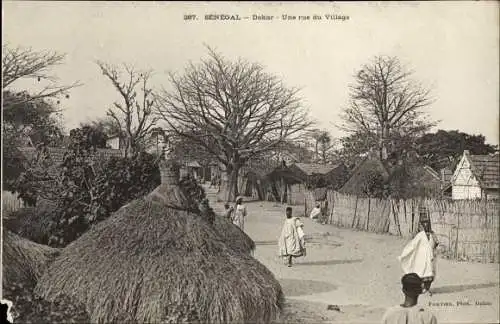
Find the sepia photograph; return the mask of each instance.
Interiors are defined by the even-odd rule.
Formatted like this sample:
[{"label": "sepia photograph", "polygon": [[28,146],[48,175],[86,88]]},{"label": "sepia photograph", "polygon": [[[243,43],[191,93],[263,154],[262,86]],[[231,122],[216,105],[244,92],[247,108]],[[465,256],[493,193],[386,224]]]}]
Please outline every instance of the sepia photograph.
[{"label": "sepia photograph", "polygon": [[1,323],[270,323],[380,323],[385,324],[500,323],[499,213],[500,205],[499,101],[500,6],[498,1],[239,2],[109,1],[2,1],[1,308]]}]

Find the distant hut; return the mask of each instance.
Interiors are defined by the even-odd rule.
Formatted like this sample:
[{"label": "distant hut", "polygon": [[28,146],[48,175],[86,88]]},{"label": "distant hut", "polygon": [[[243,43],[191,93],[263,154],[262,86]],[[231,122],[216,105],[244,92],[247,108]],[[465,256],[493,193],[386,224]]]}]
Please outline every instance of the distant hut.
[{"label": "distant hut", "polygon": [[346,183],[340,188],[339,193],[360,196],[379,196],[390,176],[387,165],[374,155],[365,157],[352,171],[350,176]]},{"label": "distant hut", "polygon": [[317,188],[324,188],[339,189],[344,183],[348,173],[346,166],[341,162],[331,164],[325,164],[295,163],[289,167],[284,164],[278,168],[274,169],[268,176],[273,182],[274,190],[278,195],[280,201],[292,204],[303,204],[305,192]]},{"label": "distant hut", "polygon": [[266,195],[270,188],[270,184],[265,171],[254,169],[250,169],[243,175],[239,190],[240,194],[253,199],[258,200],[266,200]]},{"label": "distant hut", "polygon": [[411,164],[406,164],[402,162],[396,165],[391,165],[374,155],[369,155],[362,160],[353,170],[350,177],[339,192],[344,194],[355,195],[359,197],[382,197],[390,194],[397,198],[430,197],[442,197],[442,188],[441,178],[438,173],[428,166],[415,163]]},{"label": "distant hut", "polygon": [[98,224],[64,249],[38,283],[36,290],[43,297],[51,300],[64,293],[85,304],[93,322],[133,322],[137,323],[166,322],[211,322],[268,323],[278,318],[282,305],[283,294],[280,285],[271,272],[255,259],[228,246],[211,223],[192,207],[178,186],[178,168],[168,167],[161,161],[162,184],[146,197],[135,200],[124,206],[107,219]]}]

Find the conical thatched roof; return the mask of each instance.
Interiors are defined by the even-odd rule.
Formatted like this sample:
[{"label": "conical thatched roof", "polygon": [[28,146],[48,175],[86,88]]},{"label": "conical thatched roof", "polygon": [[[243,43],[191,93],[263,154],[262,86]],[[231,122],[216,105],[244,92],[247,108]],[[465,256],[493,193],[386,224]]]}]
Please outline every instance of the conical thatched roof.
[{"label": "conical thatched roof", "polygon": [[24,323],[51,323],[88,322],[89,318],[84,309],[81,305],[76,304],[66,296],[61,296],[52,303],[44,300],[33,294],[33,290],[37,281],[43,274],[46,270],[48,265],[59,252],[60,250],[32,242],[9,231],[3,228],[3,251],[2,258],[3,263],[2,290],[3,298],[7,299],[13,302],[13,311],[16,315],[15,322]]},{"label": "conical thatched roof", "polygon": [[254,241],[244,232],[237,226],[224,217],[222,216],[215,216],[214,228],[226,244],[238,251],[246,254],[250,254],[254,251],[256,246]]},{"label": "conical thatched roof", "polygon": [[41,277],[48,264],[59,252],[60,250],[32,242],[13,233],[6,229],[3,229],[3,241],[2,262],[3,266],[2,281],[4,285],[15,282],[21,282],[33,284]]},{"label": "conical thatched roof", "polygon": [[121,208],[106,220],[98,224],[64,249],[61,255],[54,261],[37,286],[36,292],[51,301],[61,294],[65,294],[85,304],[93,322],[201,322],[205,323],[216,322],[269,322],[278,317],[281,308],[282,290],[272,273],[255,259],[228,246],[209,222],[198,214],[191,211],[182,210],[184,197],[171,178],[168,185],[163,182],[162,187],[149,196],[136,200]]}]

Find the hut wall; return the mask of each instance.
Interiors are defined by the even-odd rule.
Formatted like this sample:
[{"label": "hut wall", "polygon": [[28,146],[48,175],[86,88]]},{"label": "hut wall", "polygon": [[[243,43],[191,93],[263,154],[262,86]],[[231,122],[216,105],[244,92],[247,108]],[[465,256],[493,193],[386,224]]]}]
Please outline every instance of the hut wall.
[{"label": "hut wall", "polygon": [[306,189],[304,184],[295,184],[288,187],[290,188],[289,192],[288,203],[292,205],[302,205],[305,203],[306,195],[307,190]]},{"label": "hut wall", "polygon": [[[329,223],[340,227],[379,233],[386,233],[411,239],[418,231],[419,221],[424,218],[430,219],[431,227],[436,234],[440,243],[440,252],[450,258],[461,260],[467,260],[485,262],[499,262],[499,202],[492,200],[462,200],[458,201],[437,199],[411,199],[405,200],[364,198],[351,195],[346,195],[330,190],[327,194],[327,207],[325,212]],[[313,191],[306,191],[305,196],[305,215],[308,215],[316,203]]]}]

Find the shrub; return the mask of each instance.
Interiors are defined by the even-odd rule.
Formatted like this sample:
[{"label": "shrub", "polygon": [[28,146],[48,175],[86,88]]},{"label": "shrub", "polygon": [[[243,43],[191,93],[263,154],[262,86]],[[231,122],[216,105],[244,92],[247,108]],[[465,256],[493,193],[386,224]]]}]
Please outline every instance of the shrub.
[{"label": "shrub", "polygon": [[4,226],[15,233],[34,242],[41,244],[48,244],[53,226],[55,212],[55,208],[41,202],[37,208],[29,207],[20,209],[9,214],[9,217],[4,219]]},{"label": "shrub", "polygon": [[93,146],[89,148],[81,145],[76,145],[66,155],[57,175],[48,181],[46,176],[32,176],[43,174],[43,164],[35,163],[19,178],[17,189],[22,197],[31,197],[33,201],[39,201],[41,196],[52,203],[51,207],[47,210],[38,211],[38,202],[36,210],[24,211],[18,217],[35,222],[32,229],[26,220],[22,222],[22,226],[14,231],[35,241],[53,246],[60,247],[64,246],[76,239],[92,225],[106,218],[124,204],[149,192],[160,183],[160,176],[156,159],[153,155],[142,153],[126,158],[113,157],[106,160],[100,160],[95,158]]}]

